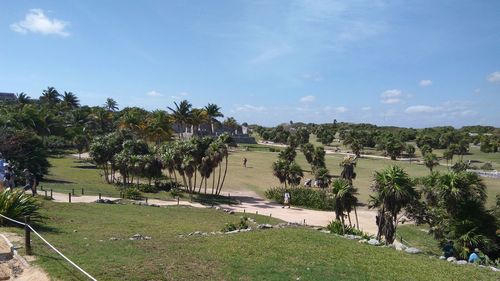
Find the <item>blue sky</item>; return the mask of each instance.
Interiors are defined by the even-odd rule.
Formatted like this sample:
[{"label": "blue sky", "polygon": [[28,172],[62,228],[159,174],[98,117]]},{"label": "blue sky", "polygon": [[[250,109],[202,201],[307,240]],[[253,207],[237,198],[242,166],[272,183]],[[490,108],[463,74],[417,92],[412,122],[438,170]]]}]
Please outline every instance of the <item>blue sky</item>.
[{"label": "blue sky", "polygon": [[108,96],[116,99],[120,106],[139,106],[149,109],[163,109],[182,99],[187,99],[200,108],[210,102],[221,106],[226,116],[234,116],[238,121],[271,125],[290,121],[321,122],[343,121],[417,127],[444,125],[459,126],[477,124],[500,126],[500,1],[376,1],[318,1],[296,0],[256,1],[231,0],[225,1],[92,1],[88,0],[44,1],[2,0],[0,4],[0,92],[24,92],[35,98],[48,86],[55,86],[60,92],[71,91],[78,95],[84,104],[101,105]]}]

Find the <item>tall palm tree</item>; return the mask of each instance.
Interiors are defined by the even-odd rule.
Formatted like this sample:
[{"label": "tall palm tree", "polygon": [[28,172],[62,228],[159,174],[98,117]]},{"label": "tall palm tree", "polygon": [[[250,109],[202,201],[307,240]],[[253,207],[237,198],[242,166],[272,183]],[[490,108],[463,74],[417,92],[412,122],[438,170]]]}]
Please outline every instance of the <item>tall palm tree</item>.
[{"label": "tall palm tree", "polygon": [[312,164],[313,160],[314,149],[314,145],[310,143],[306,143],[301,146],[301,149],[305,157],[307,162],[310,164]]},{"label": "tall palm tree", "polygon": [[486,192],[486,186],[482,180],[477,174],[470,172],[455,172],[451,171],[440,176],[437,184],[438,190],[438,195],[443,202],[448,212],[453,215],[461,210],[460,203],[464,201],[465,198],[476,201],[484,205],[487,197]]},{"label": "tall palm tree", "polygon": [[223,117],[225,116],[221,113],[221,109],[218,105],[209,103],[208,105],[204,108],[207,114],[210,121],[211,129],[211,134],[214,134],[214,123],[219,122],[216,118]]},{"label": "tall palm tree", "polygon": [[174,101],[175,108],[168,107],[172,114],[174,121],[178,124],[179,128],[179,137],[183,138],[182,137],[182,134],[183,130],[187,130],[187,125],[189,121],[192,104],[187,101],[188,100],[183,100],[178,104]]},{"label": "tall palm tree", "polygon": [[107,98],[105,104],[102,106],[105,108],[109,111],[113,112],[118,110],[118,103],[112,98]]},{"label": "tall palm tree", "polygon": [[378,228],[377,239],[384,235],[387,245],[393,243],[398,222],[398,215],[403,208],[407,206],[410,202],[416,198],[418,194],[414,188],[414,183],[404,169],[398,166],[391,166],[381,171],[376,171],[374,175],[374,180],[372,186],[373,191],[375,191],[375,195],[370,197],[370,208],[378,208]]},{"label": "tall palm tree", "polygon": [[32,100],[31,99],[28,95],[23,92],[22,92],[18,94],[17,95],[17,99],[18,103],[22,105],[26,104],[31,103]]},{"label": "tall palm tree", "polygon": [[296,186],[299,185],[303,176],[303,172],[300,166],[294,161],[288,164],[288,172],[287,179],[288,183],[292,186]]},{"label": "tall palm tree", "polygon": [[160,110],[154,110],[148,117],[145,121],[146,128],[145,128],[148,139],[155,142],[157,145],[164,141],[168,140],[172,137],[171,120],[169,116],[166,111]]},{"label": "tall palm tree", "polygon": [[45,90],[43,90],[42,95],[40,98],[40,101],[49,105],[52,106],[60,102],[60,98],[61,96],[57,90],[53,87],[49,87]]},{"label": "tall palm tree", "polygon": [[62,102],[67,108],[74,109],[72,108],[77,108],[80,106],[80,102],[77,96],[71,92],[66,92],[66,90],[62,96]]},{"label": "tall palm tree", "polygon": [[277,161],[272,164],[273,175],[278,178],[279,182],[287,187],[287,180],[288,176],[289,164],[286,160],[280,159],[277,160]]},{"label": "tall palm tree", "polygon": [[188,119],[190,124],[191,124],[191,130],[193,134],[197,133],[199,129],[199,126],[208,122],[209,121],[207,113],[204,109],[202,109],[195,108],[191,110],[190,115]]},{"label": "tall palm tree", "polygon": [[230,117],[225,120],[224,120],[223,124],[226,129],[229,130],[230,134],[233,135],[237,129],[238,129],[239,125],[234,117]]},{"label": "tall palm tree", "polygon": [[439,163],[437,157],[434,153],[426,153],[424,156],[424,163],[427,168],[429,168],[430,172],[432,173],[434,167],[439,165]]},{"label": "tall palm tree", "polygon": [[342,172],[341,173],[341,178],[342,178],[346,180],[352,185],[352,180],[356,178],[356,173],[354,172],[354,168],[356,165],[356,157],[352,157],[348,156],[344,158],[340,164],[343,168]]}]

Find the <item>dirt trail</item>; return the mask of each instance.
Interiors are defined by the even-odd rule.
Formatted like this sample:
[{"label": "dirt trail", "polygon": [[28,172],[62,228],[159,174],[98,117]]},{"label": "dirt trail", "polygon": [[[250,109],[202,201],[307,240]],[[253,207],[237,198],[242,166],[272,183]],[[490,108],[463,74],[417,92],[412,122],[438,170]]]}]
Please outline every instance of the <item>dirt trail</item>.
[{"label": "dirt trail", "polygon": [[[322,226],[326,226],[334,217],[334,212],[305,209],[296,207],[284,208],[279,204],[260,198],[256,193],[248,191],[231,191],[232,198],[242,202],[237,205],[220,205],[220,207],[238,212],[257,213],[261,215],[270,216],[289,222],[300,223],[304,223],[304,219],[307,225]],[[360,230],[373,234],[377,233],[377,227],[375,223],[375,212],[364,208],[360,208],[357,210]],[[81,196],[72,196],[72,203],[91,203],[97,200],[99,196],[86,195]],[[148,199],[148,204],[153,204],[161,206],[172,206],[177,205],[177,200],[168,200]],[[53,192],[54,202],[68,202],[68,194]],[[205,208],[208,206],[197,203],[181,200],[178,204],[200,208]],[[103,196],[102,199],[116,200],[120,198],[106,197]],[[354,213],[351,213],[351,220],[354,225],[355,219]],[[140,203],[145,201],[136,201]]]}]

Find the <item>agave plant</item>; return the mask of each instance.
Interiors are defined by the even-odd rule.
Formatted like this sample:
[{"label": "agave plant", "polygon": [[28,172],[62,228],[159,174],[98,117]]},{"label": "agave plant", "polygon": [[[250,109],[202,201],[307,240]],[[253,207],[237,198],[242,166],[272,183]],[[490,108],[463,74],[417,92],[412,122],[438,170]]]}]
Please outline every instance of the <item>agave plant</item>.
[{"label": "agave plant", "polygon": [[[41,214],[38,211],[40,206],[37,204],[36,199],[32,196],[25,193],[21,190],[9,191],[11,190],[5,190],[0,193],[0,214],[1,214],[12,219],[24,221],[24,217],[29,216],[31,221],[40,221],[42,218]],[[3,219],[3,223],[7,222]]]}]

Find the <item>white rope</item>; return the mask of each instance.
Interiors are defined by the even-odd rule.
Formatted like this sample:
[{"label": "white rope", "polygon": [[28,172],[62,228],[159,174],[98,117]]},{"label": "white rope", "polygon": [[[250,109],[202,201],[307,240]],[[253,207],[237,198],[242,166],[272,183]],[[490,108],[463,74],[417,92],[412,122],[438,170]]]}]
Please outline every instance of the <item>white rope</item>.
[{"label": "white rope", "polygon": [[81,268],[76,264],[68,258],[53,246],[46,240],[34,229],[29,225],[27,226],[44,242],[57,253],[76,268],[90,279],[94,281],[98,281],[88,273]]},{"label": "white rope", "polygon": [[12,219],[1,214],[0,215],[1,217],[13,222],[24,226],[25,225],[27,224],[13,219]]},{"label": "white rope", "polygon": [[0,213],[0,217],[4,218],[8,220],[19,224],[24,226],[28,226],[29,229],[34,233],[45,243],[53,250],[67,261],[90,279],[94,281],[98,281],[97,280],[89,274],[68,258],[52,245],[45,239],[32,227],[28,224],[12,219],[1,214]]}]

